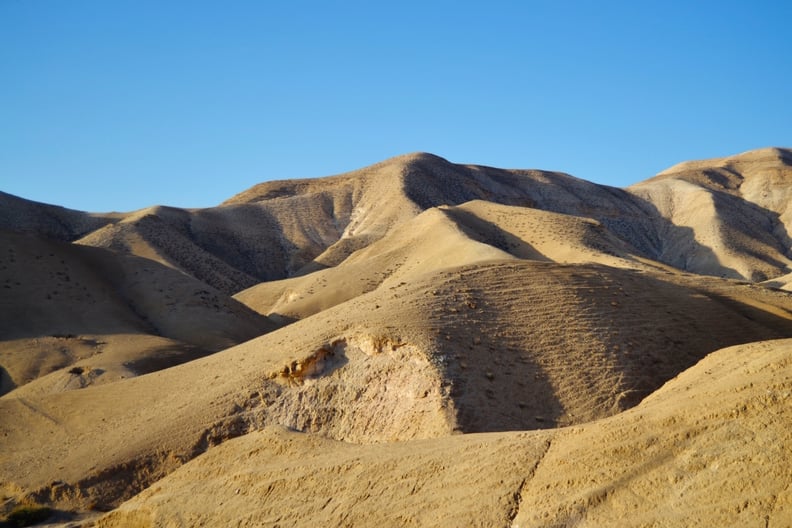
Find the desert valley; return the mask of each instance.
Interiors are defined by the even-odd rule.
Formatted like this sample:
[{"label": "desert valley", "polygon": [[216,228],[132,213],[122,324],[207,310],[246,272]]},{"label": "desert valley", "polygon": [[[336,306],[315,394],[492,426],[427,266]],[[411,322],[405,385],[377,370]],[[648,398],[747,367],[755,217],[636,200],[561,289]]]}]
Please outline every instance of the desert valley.
[{"label": "desert valley", "polygon": [[724,158],[683,162],[626,189],[607,187],[558,172],[454,164],[433,154],[410,153],[347,174],[261,183],[209,209],[149,208],[127,213],[84,213],[0,192],[0,518],[10,527],[20,509],[44,511],[39,521],[52,525],[109,527],[476,526],[494,527],[695,526],[785,527],[792,519],[792,149],[766,148]]}]

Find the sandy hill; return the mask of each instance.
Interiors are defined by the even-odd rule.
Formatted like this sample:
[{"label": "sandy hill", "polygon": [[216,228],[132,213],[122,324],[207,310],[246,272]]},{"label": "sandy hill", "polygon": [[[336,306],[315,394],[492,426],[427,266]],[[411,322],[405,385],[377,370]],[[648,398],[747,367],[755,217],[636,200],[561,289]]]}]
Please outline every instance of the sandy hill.
[{"label": "sandy hill", "polygon": [[178,269],[231,295],[261,282],[289,278],[339,264],[355,251],[366,247],[427,209],[479,200],[593,219],[643,257],[692,272],[754,280],[772,279],[789,271],[785,247],[789,247],[786,181],[789,176],[789,150],[765,149],[729,158],[681,164],[648,181],[625,190],[590,183],[562,173],[533,170],[509,170],[453,163],[425,152],[401,156],[359,170],[332,177],[262,183],[223,202],[219,207],[196,210],[154,207],[126,214],[92,215],[34,203],[6,195],[0,196],[9,208],[0,219],[0,227],[29,231],[142,256]]},{"label": "sandy hill", "polygon": [[672,381],[636,409],[605,420],[577,427],[544,431],[467,435],[383,445],[359,446],[273,426],[226,443],[195,459],[101,520],[98,526],[139,527],[179,525],[268,526],[513,526],[786,526],[792,518],[792,491],[789,486],[792,445],[790,393],[792,373],[792,342],[782,341],[726,349],[713,354]]},{"label": "sandy hill", "polygon": [[652,179],[628,188],[631,192],[653,203],[667,224],[667,229],[658,229],[664,243],[658,260],[693,272],[759,281],[776,278],[789,272],[792,220],[790,206],[792,195],[792,151],[785,149],[763,149],[725,158],[683,163],[669,169]]},{"label": "sandy hill", "polygon": [[14,397],[14,391],[0,399],[0,474],[8,496],[25,495],[69,510],[114,507],[212,446],[269,425],[280,425],[338,440],[360,443],[377,443],[446,436],[463,432],[526,430],[587,423],[632,407],[664,383],[721,346],[792,335],[792,304],[788,294],[712,278],[706,281],[591,265],[560,265],[508,259],[450,270],[390,289],[374,291],[236,347],[185,364],[132,379],[63,393]]},{"label": "sandy hill", "polygon": [[596,220],[517,206],[509,206],[478,200],[458,206],[442,206],[430,209],[394,228],[383,238],[352,254],[337,266],[294,278],[262,283],[239,293],[235,297],[257,311],[280,320],[292,321],[315,313],[378,288],[394,287],[423,274],[463,265],[502,259],[524,259],[547,262],[570,263],[600,263],[613,266],[641,269],[665,269],[662,265],[643,257],[640,252],[611,233]]},{"label": "sandy hill", "polygon": [[192,278],[148,260],[43,238],[35,235],[0,231],[2,252],[0,256],[0,305],[3,316],[0,320],[0,355],[2,394],[18,386],[17,394],[29,392],[33,387],[21,387],[35,380],[38,390],[54,390],[58,387],[75,388],[165,367],[223,349],[273,329],[274,325],[227,296]]},{"label": "sandy hill", "polygon": [[[382,238],[393,228],[432,207],[461,204],[474,199],[593,218],[645,253],[651,253],[656,244],[646,219],[646,205],[624,191],[583,181],[562,173],[539,171],[511,171],[488,167],[457,165],[431,154],[419,153],[393,158],[373,166],[334,177],[264,183],[234,197],[215,208],[196,210],[155,207],[96,221],[94,229],[68,229],[70,235],[79,232],[81,244],[108,248],[149,258],[185,272],[227,293],[235,293],[259,282],[281,279],[336,265],[353,252]],[[5,223],[8,228],[34,230],[49,220],[49,209],[43,206],[38,215],[17,216]],[[84,213],[74,213],[79,219],[94,218]]]},{"label": "sandy hill", "polygon": [[514,170],[455,164],[427,153],[402,156],[333,177],[262,183],[208,210],[154,207],[130,213],[97,215],[0,196],[14,213],[0,216],[0,367],[0,515],[26,500],[53,506],[55,522],[110,526],[239,525],[427,525],[538,526],[790,524],[789,407],[792,306],[784,241],[789,150],[767,149],[728,158],[682,164],[626,190],[597,185],[557,172]]}]

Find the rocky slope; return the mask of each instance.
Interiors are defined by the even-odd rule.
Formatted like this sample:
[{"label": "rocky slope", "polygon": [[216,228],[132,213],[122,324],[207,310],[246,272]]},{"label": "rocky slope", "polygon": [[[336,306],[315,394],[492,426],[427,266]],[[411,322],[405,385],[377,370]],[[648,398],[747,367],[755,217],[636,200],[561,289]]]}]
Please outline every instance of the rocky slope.
[{"label": "rocky slope", "polygon": [[666,222],[667,229],[657,228],[663,243],[662,251],[654,257],[678,268],[698,273],[761,281],[785,275],[789,271],[792,241],[789,235],[792,229],[792,211],[789,206],[792,190],[792,151],[785,149],[764,149],[726,158],[683,163],[669,169],[652,179],[633,186],[628,190],[652,203]]},{"label": "rocky slope", "polygon": [[4,194],[5,214],[0,215],[0,228],[29,231],[142,256],[182,270],[230,295],[263,281],[283,279],[337,265],[356,250],[367,246],[427,209],[479,200],[592,219],[643,257],[696,273],[760,281],[783,275],[789,265],[787,227],[792,218],[787,206],[792,154],[786,149],[763,149],[728,158],[686,163],[672,168],[657,177],[624,190],[590,183],[559,172],[512,170],[454,164],[437,156],[423,153],[400,156],[366,168],[332,177],[262,183],[210,209],[198,210],[154,207],[126,214],[95,215],[36,204]]}]

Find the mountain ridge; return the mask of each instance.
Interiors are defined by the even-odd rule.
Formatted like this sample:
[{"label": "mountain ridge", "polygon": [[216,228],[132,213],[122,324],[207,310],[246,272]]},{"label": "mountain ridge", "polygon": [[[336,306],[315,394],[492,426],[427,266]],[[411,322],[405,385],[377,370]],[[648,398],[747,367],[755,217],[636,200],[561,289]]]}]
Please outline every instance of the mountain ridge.
[{"label": "mountain ridge", "polygon": [[[385,236],[390,229],[429,208],[482,200],[592,218],[651,259],[689,271],[758,281],[777,278],[789,272],[789,231],[792,227],[792,208],[788,208],[788,193],[778,188],[792,172],[790,149],[768,148],[728,157],[678,164],[643,182],[622,189],[591,183],[560,172],[529,170],[508,170],[476,165],[459,165],[425,152],[394,157],[371,166],[330,177],[264,182],[234,196],[214,208],[195,210],[161,207],[102,217],[57,208],[58,215],[67,217],[65,232],[51,227],[52,234],[67,238],[79,235],[82,243],[147,256],[158,255],[160,262],[195,276],[231,295],[258,282],[282,279],[338,264],[353,252]],[[741,245],[736,263],[729,245],[720,235],[697,232],[690,220],[669,204],[691,191],[678,182],[686,182],[698,190],[703,207],[713,210],[709,225],[718,225],[718,208],[727,209],[726,215],[741,217],[735,226],[726,222],[727,235]],[[6,229],[42,231],[35,216],[22,225],[6,216],[0,222]],[[744,179],[740,170],[757,181],[741,195],[735,178]],[[728,166],[727,179],[712,179],[710,175],[724,168]],[[170,234],[163,240],[152,240],[151,230]],[[182,246],[177,257],[168,256],[168,246]],[[694,260],[682,258],[682,253],[701,252]],[[53,206],[45,206],[43,214],[53,216]],[[252,230],[239,230],[243,224],[252,224]],[[744,256],[753,252],[762,255],[759,259]],[[13,202],[8,195],[1,196],[6,204]],[[751,226],[759,221],[761,230]],[[25,202],[26,210],[34,206]]]}]

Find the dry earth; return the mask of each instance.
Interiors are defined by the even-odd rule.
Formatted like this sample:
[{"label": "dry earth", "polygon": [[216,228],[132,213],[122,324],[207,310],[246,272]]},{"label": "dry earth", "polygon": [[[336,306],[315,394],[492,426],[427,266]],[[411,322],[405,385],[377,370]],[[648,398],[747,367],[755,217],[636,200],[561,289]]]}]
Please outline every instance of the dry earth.
[{"label": "dry earth", "polygon": [[131,213],[87,214],[0,194],[0,489],[5,513],[26,500],[54,507],[52,522],[70,526],[603,526],[786,526],[792,524],[790,404],[792,397],[792,308],[788,198],[792,188],[792,153],[784,149],[765,149],[722,159],[683,163],[626,190],[604,187],[562,173],[457,165],[430,154],[404,155],[352,173],[325,178],[263,183],[209,210],[154,207]]},{"label": "dry earth", "polygon": [[2,247],[0,258],[0,306],[3,316],[0,322],[0,395],[35,381],[37,385],[16,393],[66,390],[145,373],[206,355],[260,335],[275,328],[273,323],[208,285],[150,260],[62,242],[27,233],[0,232]]},{"label": "dry earth", "polygon": [[786,273],[790,264],[792,221],[792,187],[789,183],[792,176],[792,152],[785,149],[762,149],[727,158],[682,163],[645,182],[632,186],[629,190],[654,204],[664,219],[670,221],[674,232],[662,237],[665,245],[661,260],[677,267],[700,273],[759,281],[775,278]]},{"label": "dry earth", "polygon": [[350,444],[274,426],[228,442],[196,458],[102,519],[98,526],[406,526],[788,526],[792,515],[792,494],[789,477],[792,466],[792,342],[786,340],[741,346],[717,351],[669,383],[637,407],[612,418],[575,427],[542,431],[461,435],[437,439],[364,446]]}]

